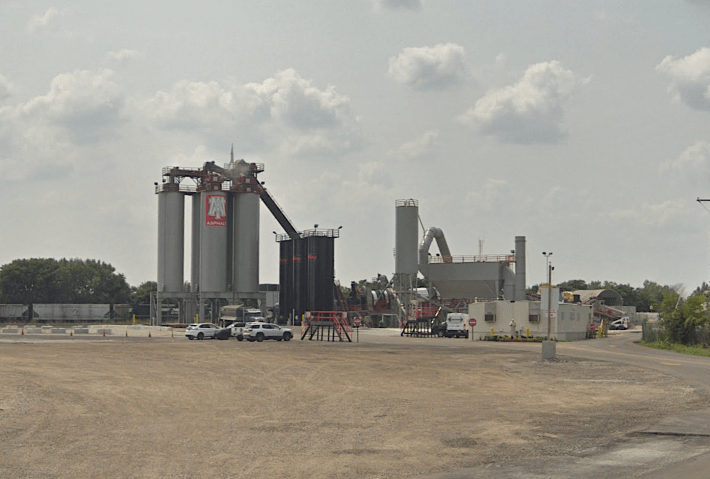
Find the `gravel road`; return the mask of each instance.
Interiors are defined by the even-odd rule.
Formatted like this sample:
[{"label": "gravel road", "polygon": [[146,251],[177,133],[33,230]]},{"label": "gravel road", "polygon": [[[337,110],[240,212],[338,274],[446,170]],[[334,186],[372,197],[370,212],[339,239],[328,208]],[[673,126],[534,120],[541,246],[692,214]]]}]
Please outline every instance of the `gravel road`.
[{"label": "gravel road", "polygon": [[359,343],[335,343],[295,340],[288,342],[189,341],[176,333],[175,337],[47,338],[40,336],[0,337],[0,477],[47,478],[119,477],[126,478],[393,478],[446,473],[468,468],[530,462],[612,448],[631,440],[629,435],[642,424],[653,424],[666,415],[710,406],[707,393],[672,377],[640,367],[619,367],[613,363],[569,358],[543,363],[537,350],[496,349],[494,344],[443,338],[414,339],[363,331]]}]

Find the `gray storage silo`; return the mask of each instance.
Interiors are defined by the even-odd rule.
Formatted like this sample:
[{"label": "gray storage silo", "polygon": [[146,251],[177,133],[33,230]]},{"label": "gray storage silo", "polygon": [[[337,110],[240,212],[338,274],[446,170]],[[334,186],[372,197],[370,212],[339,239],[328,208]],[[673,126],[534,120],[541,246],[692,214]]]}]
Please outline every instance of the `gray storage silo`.
[{"label": "gray storage silo", "polygon": [[253,192],[236,193],[233,201],[232,280],[233,290],[242,293],[259,291],[259,252],[260,190],[253,190]]},{"label": "gray storage silo", "polygon": [[395,273],[405,275],[417,275],[418,269],[418,201],[413,199],[396,200],[396,232],[395,255]]},{"label": "gray storage silo", "polygon": [[158,292],[179,292],[183,290],[184,268],[184,194],[180,191],[178,183],[168,182],[156,187],[158,195]]},{"label": "gray storage silo", "polygon": [[215,186],[210,189],[201,192],[200,217],[200,244],[199,285],[201,294],[223,292],[227,290],[227,263],[226,259],[228,239],[227,216],[228,194]]},{"label": "gray storage silo", "polygon": [[527,299],[526,290],[526,236],[515,236],[515,292],[514,299],[517,301],[524,301]]}]

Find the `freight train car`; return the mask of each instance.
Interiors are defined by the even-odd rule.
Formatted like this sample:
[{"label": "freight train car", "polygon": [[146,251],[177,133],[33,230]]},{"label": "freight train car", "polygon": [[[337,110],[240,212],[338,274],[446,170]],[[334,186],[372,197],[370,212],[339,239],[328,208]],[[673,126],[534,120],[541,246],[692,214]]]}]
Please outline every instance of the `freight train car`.
[{"label": "freight train car", "polygon": [[10,322],[21,321],[27,318],[28,314],[28,306],[21,304],[0,304],[0,322]]},{"label": "freight train car", "polygon": [[0,304],[0,322],[16,322],[20,321],[29,322],[104,322],[110,320],[129,320],[133,312],[131,305],[125,304],[48,304],[33,303],[25,305],[19,304]]}]

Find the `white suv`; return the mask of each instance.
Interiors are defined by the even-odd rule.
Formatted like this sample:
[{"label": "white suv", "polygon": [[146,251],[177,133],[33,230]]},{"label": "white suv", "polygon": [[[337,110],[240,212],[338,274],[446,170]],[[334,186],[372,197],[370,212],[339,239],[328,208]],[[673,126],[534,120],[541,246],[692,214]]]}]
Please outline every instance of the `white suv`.
[{"label": "white suv", "polygon": [[249,341],[256,341],[260,342],[266,339],[273,339],[279,341],[289,341],[293,336],[291,329],[283,328],[275,324],[258,322],[256,323],[248,323],[243,329],[243,337]]},{"label": "white suv", "polygon": [[213,324],[209,323],[199,323],[195,324],[192,324],[187,327],[185,334],[186,337],[191,340],[196,339],[201,340],[205,338],[214,338],[217,332],[220,328]]}]

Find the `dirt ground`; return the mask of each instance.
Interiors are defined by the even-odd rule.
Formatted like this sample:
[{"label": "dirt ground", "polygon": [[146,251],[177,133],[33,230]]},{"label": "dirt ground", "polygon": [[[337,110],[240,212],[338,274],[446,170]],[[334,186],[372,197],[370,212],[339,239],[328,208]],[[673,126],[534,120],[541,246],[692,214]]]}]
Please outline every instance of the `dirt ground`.
[{"label": "dirt ground", "polygon": [[[174,338],[87,338],[39,339],[32,336],[1,338],[0,349],[0,477],[45,478],[335,478],[393,478],[447,471],[478,465],[577,453],[621,441],[631,430],[660,416],[708,405],[707,395],[676,380],[650,371],[591,361],[542,362],[539,353],[500,351],[486,343],[442,338],[393,340],[388,343],[333,343],[295,340],[288,342],[189,341],[176,334]],[[450,341],[451,347],[432,346],[436,341]]]}]

